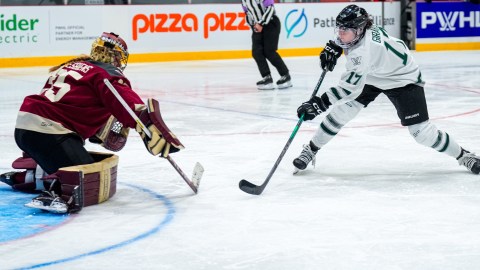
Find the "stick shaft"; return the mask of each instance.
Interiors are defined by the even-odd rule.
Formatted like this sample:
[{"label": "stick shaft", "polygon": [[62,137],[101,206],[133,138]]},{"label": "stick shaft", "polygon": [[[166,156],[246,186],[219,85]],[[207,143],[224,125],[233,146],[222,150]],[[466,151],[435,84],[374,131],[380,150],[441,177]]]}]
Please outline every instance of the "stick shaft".
[{"label": "stick shaft", "polygon": [[[298,121],[292,133],[282,151],[280,155],[277,159],[274,165],[263,184],[258,188],[258,192],[256,193],[260,194],[266,186],[270,180],[277,168],[284,156],[290,145],[297,133],[300,127],[303,122],[304,115],[302,115]],[[327,72],[327,70],[323,70],[323,71],[316,85],[311,97],[313,97],[317,94]]]},{"label": "stick shaft", "polygon": [[[128,105],[112,84],[107,80],[109,79],[104,79],[104,82],[111,91],[115,96],[119,102],[120,102],[130,115],[137,123],[142,129],[149,138],[153,137],[151,133],[141,121],[139,118]],[[183,171],[175,162],[170,156],[169,154],[166,158],[174,168],[180,175],[186,183],[190,186],[192,190],[196,193],[199,192],[197,188]]]},{"label": "stick shaft", "polygon": [[194,192],[194,193],[198,193],[198,189],[195,185],[181,169],[172,158],[171,158],[169,154],[166,158],[174,168],[181,176],[183,180],[187,183]]},{"label": "stick shaft", "polygon": [[115,96],[119,102],[120,102],[130,115],[142,129],[149,138],[153,137],[151,133],[141,121],[139,118],[128,105],[123,98],[118,92],[108,79],[104,79],[104,82],[111,91]]}]

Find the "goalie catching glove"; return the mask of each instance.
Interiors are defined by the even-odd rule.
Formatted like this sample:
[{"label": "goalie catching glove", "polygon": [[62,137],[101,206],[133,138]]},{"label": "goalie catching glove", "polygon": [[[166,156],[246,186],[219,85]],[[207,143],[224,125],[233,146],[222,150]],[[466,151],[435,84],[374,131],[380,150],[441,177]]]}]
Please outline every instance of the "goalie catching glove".
[{"label": "goalie catching glove", "polygon": [[321,97],[315,96],[313,96],[310,100],[303,103],[298,107],[297,111],[297,115],[300,119],[304,114],[303,120],[312,120],[317,116],[328,109],[331,104],[327,95],[323,94]]},{"label": "goalie catching glove", "polygon": [[117,152],[121,150],[126,144],[130,128],[124,127],[114,116],[110,116],[110,117],[104,126],[93,136],[89,138],[89,141],[96,144],[99,144],[108,150]]},{"label": "goalie catching glove", "polygon": [[[153,99],[147,99],[147,109],[141,112],[139,116],[141,124],[137,123],[136,130],[140,135],[148,151],[155,156],[161,154],[162,157],[167,157],[171,153],[177,152],[182,149],[184,149],[184,147],[175,135],[171,132],[162,119],[160,112],[160,106],[157,100]],[[150,131],[151,137],[148,136],[142,128],[142,124]]]}]

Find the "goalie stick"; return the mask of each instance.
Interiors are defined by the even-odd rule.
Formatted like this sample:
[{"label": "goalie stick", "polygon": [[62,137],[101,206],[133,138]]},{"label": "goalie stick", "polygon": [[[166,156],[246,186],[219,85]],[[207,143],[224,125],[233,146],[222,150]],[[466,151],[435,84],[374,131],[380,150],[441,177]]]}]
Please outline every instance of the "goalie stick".
[{"label": "goalie stick", "polygon": [[[204,170],[203,166],[198,162],[196,164],[194,168],[191,181],[188,177],[181,169],[172,158],[171,158],[169,154],[166,158],[183,179],[190,187],[197,195],[201,178],[202,178]],[[104,79],[104,82],[127,111],[130,115],[137,123],[142,129],[149,138],[151,138],[151,132],[145,126],[138,117],[128,105],[115,88],[108,80],[109,79]]]},{"label": "goalie stick", "polygon": [[[300,127],[303,122],[304,115],[302,115],[298,121],[296,126],[283,149],[280,155],[277,159],[273,167],[265,180],[262,185],[258,186],[244,179],[239,182],[239,188],[243,191],[250,194],[255,195],[260,195],[263,191],[276,170],[286,152]],[[316,86],[312,94],[312,98],[316,95],[320,87],[327,72],[326,68],[322,73]]]}]

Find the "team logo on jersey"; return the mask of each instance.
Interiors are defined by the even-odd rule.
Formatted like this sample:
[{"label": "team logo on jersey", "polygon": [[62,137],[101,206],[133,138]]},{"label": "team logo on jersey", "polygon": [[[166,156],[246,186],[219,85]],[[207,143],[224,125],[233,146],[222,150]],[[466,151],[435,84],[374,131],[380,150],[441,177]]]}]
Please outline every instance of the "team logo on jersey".
[{"label": "team logo on jersey", "polygon": [[[297,38],[302,36],[306,31],[308,27],[308,22],[306,14],[304,9],[302,9],[301,14],[298,9],[294,9],[289,12],[285,18],[285,26],[287,33],[287,40],[293,33],[293,38]],[[297,15],[296,19],[292,16],[290,15]]]},{"label": "team logo on jersey", "polygon": [[351,59],[354,66],[360,65],[361,63],[362,56],[361,58],[361,56],[357,56],[359,57],[351,58]]}]

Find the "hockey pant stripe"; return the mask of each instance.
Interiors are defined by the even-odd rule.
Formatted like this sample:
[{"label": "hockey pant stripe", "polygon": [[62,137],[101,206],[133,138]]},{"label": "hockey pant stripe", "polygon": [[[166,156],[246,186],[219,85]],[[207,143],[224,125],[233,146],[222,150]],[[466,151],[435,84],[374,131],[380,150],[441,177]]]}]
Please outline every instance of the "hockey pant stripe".
[{"label": "hockey pant stripe", "polygon": [[330,114],[326,116],[326,118],[332,126],[339,130],[343,127],[343,125],[339,123],[330,115]]},{"label": "hockey pant stripe", "polygon": [[443,135],[439,130],[438,133],[438,134],[436,142],[435,142],[431,147],[435,149],[442,141]]},{"label": "hockey pant stripe", "polygon": [[[438,134],[436,142],[431,146],[433,148],[440,152],[443,152],[448,148],[450,139],[449,136],[449,134],[442,131],[438,131]],[[441,148],[440,146],[443,142],[443,146]],[[446,135],[443,135],[444,134]]]},{"label": "hockey pant stripe", "polygon": [[353,101],[342,104],[334,105],[330,112],[321,123],[319,128],[316,133],[312,139],[312,141],[316,146],[321,147],[330,141],[343,127],[346,124],[356,116],[363,107],[363,105],[356,101]]},{"label": "hockey pant stripe", "polygon": [[336,88],[332,87],[331,90],[334,95],[337,99],[338,100],[340,100],[342,98],[338,92]]},{"label": "hockey pant stripe", "polygon": [[448,133],[437,129],[435,125],[431,124],[429,120],[421,123],[410,126],[408,126],[409,131],[412,136],[418,143],[431,148],[435,149],[436,151],[446,153],[446,154],[455,158],[459,156],[461,151],[461,147],[451,138]]},{"label": "hockey pant stripe", "polygon": [[334,132],[327,128],[323,122],[320,125],[323,131],[324,131],[328,134],[332,136],[334,136],[339,132]]},{"label": "hockey pant stripe", "polygon": [[345,89],[340,87],[341,91],[341,93],[338,88],[332,87],[330,89],[332,94],[334,95],[337,100],[341,100],[341,99],[346,97],[350,95],[351,93],[351,92]]},{"label": "hockey pant stripe", "polygon": [[343,88],[341,88],[346,95],[347,96],[351,94],[351,92]]},{"label": "hockey pant stripe", "polygon": [[442,152],[443,152],[448,148],[449,144],[449,137],[448,133],[444,133],[446,134],[445,144],[443,148],[437,151]]}]

